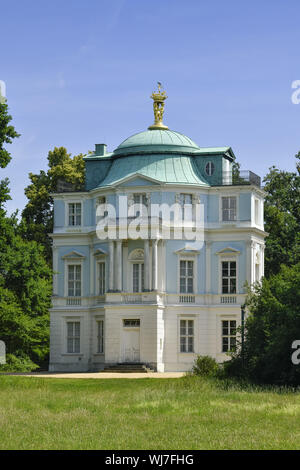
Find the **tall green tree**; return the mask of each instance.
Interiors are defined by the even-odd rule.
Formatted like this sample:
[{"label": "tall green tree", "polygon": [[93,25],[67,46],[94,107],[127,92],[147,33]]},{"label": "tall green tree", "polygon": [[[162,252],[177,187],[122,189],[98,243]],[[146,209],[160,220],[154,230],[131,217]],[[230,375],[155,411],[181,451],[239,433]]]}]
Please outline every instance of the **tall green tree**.
[{"label": "tall green tree", "polygon": [[26,357],[37,364],[46,358],[49,351],[49,309],[51,305],[52,272],[45,259],[44,248],[33,241],[27,241],[22,239],[18,232],[17,220],[13,217],[0,217],[0,339],[5,341],[8,354],[19,357]]},{"label": "tall green tree", "polygon": [[242,376],[255,382],[282,385],[300,385],[300,365],[292,363],[292,355],[294,351],[292,347],[293,342],[300,339],[300,263],[290,267],[281,265],[279,273],[271,275],[269,279],[264,278],[261,284],[257,284],[253,291],[249,292],[247,302],[249,313],[245,326],[245,341],[243,351],[240,346],[233,356],[232,360],[225,364],[225,368],[230,375]]},{"label": "tall green tree", "polygon": [[[32,367],[34,362],[38,363],[47,356],[49,345],[49,310],[50,304],[52,272],[45,260],[44,248],[35,242],[23,240],[19,233],[18,223],[15,215],[8,217],[5,210],[5,202],[10,199],[8,179],[1,179],[0,184],[0,339],[5,342],[8,357],[13,360],[19,360],[24,367],[24,361]],[[13,126],[9,125],[12,118],[8,113],[7,104],[0,103],[0,168],[5,168],[11,160],[11,155],[4,146],[11,143],[13,139],[19,136]]]},{"label": "tall green tree", "polygon": [[265,263],[265,273],[266,277],[279,272],[281,264],[291,266],[300,261],[300,166],[299,164],[300,152],[296,156],[296,171],[292,172],[288,172],[277,169],[275,166],[271,167],[268,174],[264,177],[264,190],[266,191],[265,206],[265,229],[269,234],[266,240]]},{"label": "tall green tree", "polygon": [[47,260],[51,263],[51,241],[47,233],[53,232],[53,199],[51,194],[57,191],[57,184],[61,181],[71,184],[75,191],[83,188],[84,180],[84,163],[82,154],[72,157],[64,147],[56,147],[48,153],[48,171],[42,171],[38,174],[29,173],[30,185],[25,188],[25,193],[28,199],[28,201],[22,213],[22,222],[20,228],[23,237],[28,240],[34,240],[40,243],[45,247]]},{"label": "tall green tree", "polygon": [[[8,114],[8,108],[7,104],[0,101],[0,168],[5,168],[11,160],[11,155],[6,148],[6,144],[10,144],[13,140],[19,136],[15,129],[10,123],[12,119],[11,115]],[[4,210],[4,205],[7,200],[11,199],[9,193],[9,182],[8,178],[3,178],[5,179],[0,180],[0,210]],[[3,211],[2,216],[5,215]]]}]

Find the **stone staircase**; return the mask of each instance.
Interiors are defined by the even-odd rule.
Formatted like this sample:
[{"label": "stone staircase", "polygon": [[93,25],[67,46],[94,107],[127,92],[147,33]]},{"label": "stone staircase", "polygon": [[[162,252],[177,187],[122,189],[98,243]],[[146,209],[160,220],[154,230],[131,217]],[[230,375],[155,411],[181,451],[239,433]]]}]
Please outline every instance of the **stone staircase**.
[{"label": "stone staircase", "polygon": [[145,364],[137,363],[117,363],[117,364],[105,366],[103,370],[102,370],[98,372],[109,373],[142,373],[155,372]]}]

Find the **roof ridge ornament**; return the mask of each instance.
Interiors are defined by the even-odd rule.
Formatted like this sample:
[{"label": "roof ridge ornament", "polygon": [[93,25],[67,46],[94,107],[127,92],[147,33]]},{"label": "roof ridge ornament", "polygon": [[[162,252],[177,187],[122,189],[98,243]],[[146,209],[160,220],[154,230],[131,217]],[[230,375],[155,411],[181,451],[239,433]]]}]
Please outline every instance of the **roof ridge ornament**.
[{"label": "roof ridge ornament", "polygon": [[154,91],[150,97],[151,98],[153,99],[154,120],[154,124],[148,127],[149,130],[153,130],[157,129],[162,130],[168,130],[168,127],[164,125],[162,121],[163,117],[164,109],[164,102],[167,98],[166,91],[161,91],[162,85],[160,82],[157,82],[158,86],[158,91]]}]

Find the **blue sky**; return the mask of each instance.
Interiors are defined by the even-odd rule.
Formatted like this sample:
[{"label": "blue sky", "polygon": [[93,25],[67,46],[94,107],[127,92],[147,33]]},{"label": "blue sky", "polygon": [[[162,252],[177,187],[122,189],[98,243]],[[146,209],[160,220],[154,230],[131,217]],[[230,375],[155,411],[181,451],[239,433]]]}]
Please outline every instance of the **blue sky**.
[{"label": "blue sky", "polygon": [[153,121],[150,95],[158,80],[162,82],[169,97],[166,103],[164,122],[172,129],[186,134],[200,146],[231,146],[244,170],[249,169],[263,176],[272,164],[287,170],[294,170],[294,156],[300,149],[300,106],[292,103],[292,82],[300,79],[300,27],[300,0],[233,1],[167,0],[63,0],[12,0],[8,2],[0,0],[0,80],[5,81],[8,103],[15,127],[23,135],[9,146],[13,159],[6,169],[0,169],[0,179],[6,176],[10,177],[12,201],[7,204],[8,212],[24,207],[26,200],[24,189],[28,182],[28,173],[47,169],[47,153],[55,146],[65,146],[71,154],[75,154],[93,149],[95,143],[106,143],[110,152],[128,136],[146,129]]}]

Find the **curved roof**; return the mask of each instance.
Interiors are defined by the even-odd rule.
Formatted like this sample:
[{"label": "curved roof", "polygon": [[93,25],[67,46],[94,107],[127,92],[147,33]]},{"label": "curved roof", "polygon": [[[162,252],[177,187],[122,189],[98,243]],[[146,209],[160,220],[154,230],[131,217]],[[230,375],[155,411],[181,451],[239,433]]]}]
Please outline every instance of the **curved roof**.
[{"label": "curved roof", "polygon": [[199,150],[199,146],[186,136],[177,132],[169,130],[160,130],[156,129],[154,130],[149,130],[135,134],[132,136],[124,140],[117,148],[114,152],[115,155],[131,154],[140,152],[144,153],[146,152],[157,153],[161,152],[192,153]]},{"label": "curved roof", "polygon": [[141,154],[139,155],[133,155],[127,158],[116,158],[113,162],[111,167],[106,176],[98,187],[111,186],[129,178],[135,175],[144,176],[163,184],[181,184],[192,185],[209,186],[200,176],[192,156],[185,155],[181,154],[177,155],[167,154]]}]

